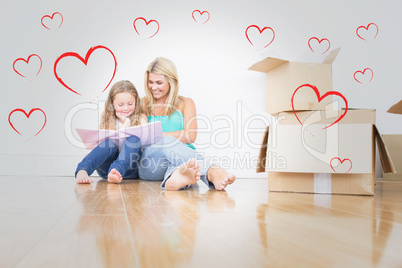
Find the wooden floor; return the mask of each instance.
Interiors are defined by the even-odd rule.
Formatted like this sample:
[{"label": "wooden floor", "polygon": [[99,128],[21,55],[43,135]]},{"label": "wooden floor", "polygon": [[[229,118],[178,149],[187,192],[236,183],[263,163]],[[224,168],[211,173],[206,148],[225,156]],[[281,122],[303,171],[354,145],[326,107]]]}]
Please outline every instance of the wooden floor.
[{"label": "wooden floor", "polygon": [[239,179],[225,191],[208,190],[201,182],[190,190],[175,192],[161,191],[158,183],[139,181],[124,181],[121,185],[111,184],[98,179],[91,185],[76,185],[73,178],[0,177],[0,267],[153,267],[346,267],[402,267],[402,182],[377,182],[375,197],[278,193],[268,193],[267,179]]}]

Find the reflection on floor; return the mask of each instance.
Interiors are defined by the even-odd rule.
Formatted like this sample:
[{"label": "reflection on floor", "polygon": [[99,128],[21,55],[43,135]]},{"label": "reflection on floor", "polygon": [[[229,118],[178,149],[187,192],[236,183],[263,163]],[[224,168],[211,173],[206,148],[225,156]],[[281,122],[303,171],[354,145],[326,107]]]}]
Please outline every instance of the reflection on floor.
[{"label": "reflection on floor", "polygon": [[90,185],[76,185],[73,178],[0,177],[0,267],[213,267],[402,267],[402,182],[377,181],[375,197],[360,196],[322,195],[268,192],[267,179],[240,179],[223,191],[210,190],[201,183],[185,191],[171,192],[161,190],[158,182],[126,181],[118,185],[97,179]]}]

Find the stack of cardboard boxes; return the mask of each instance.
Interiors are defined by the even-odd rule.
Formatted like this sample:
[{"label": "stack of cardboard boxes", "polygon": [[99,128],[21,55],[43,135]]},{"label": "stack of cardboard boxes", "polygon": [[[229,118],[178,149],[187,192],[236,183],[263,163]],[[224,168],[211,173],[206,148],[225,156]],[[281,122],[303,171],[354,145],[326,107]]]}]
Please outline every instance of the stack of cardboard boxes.
[{"label": "stack of cardboard boxes", "polygon": [[266,111],[277,119],[266,130],[261,147],[257,172],[268,171],[269,191],[339,194],[373,195],[376,177],[375,150],[377,141],[380,158],[384,172],[394,172],[393,166],[381,136],[375,125],[375,110],[350,109],[346,98],[340,93],[332,89],[332,63],[339,51],[339,49],[330,52],[328,57],[324,58],[321,63],[301,62],[293,62],[276,58],[267,58],[253,65],[248,69],[266,73]]}]

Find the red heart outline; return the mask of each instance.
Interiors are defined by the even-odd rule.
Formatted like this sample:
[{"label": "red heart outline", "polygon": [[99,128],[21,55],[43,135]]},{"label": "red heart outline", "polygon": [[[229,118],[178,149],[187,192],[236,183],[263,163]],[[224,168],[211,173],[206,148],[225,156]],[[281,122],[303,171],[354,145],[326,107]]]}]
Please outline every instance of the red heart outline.
[{"label": "red heart outline", "polygon": [[17,58],[13,63],[13,70],[19,75],[25,78],[26,78],[23,74],[19,73],[15,68],[15,66],[16,62],[21,60],[25,62],[27,63],[25,64],[28,64],[31,57],[34,56],[38,57],[40,61],[40,67],[36,75],[37,76],[41,70],[42,66],[42,61],[41,57],[36,54],[32,54],[26,59],[28,60],[26,60],[22,58]]},{"label": "red heart outline", "polygon": [[61,13],[57,12],[56,12],[51,15],[53,16],[46,15],[41,18],[41,23],[46,29],[51,30],[53,29],[48,28],[45,24],[44,26],[43,19],[47,17],[51,19],[52,21],[53,19],[55,14],[57,14],[61,16],[61,22],[58,28],[58,29],[62,26],[63,22],[63,17]]},{"label": "red heart outline", "polygon": [[359,26],[356,30],[356,33],[359,38],[365,41],[367,41],[367,40],[363,38],[363,37],[359,35],[358,31],[360,30],[358,29],[364,28],[367,32],[369,28],[372,25],[374,25],[376,28],[377,29],[376,34],[373,39],[373,40],[377,37],[379,30],[378,26],[374,23],[370,23],[366,26],[368,27],[363,26]]},{"label": "red heart outline", "polygon": [[368,68],[366,68],[362,71],[364,72],[358,70],[358,72],[357,70],[354,74],[354,78],[358,83],[362,84],[362,82],[361,82],[356,78],[356,74],[358,73],[362,73],[360,74],[365,75],[365,73],[368,69],[371,73],[371,78],[369,82],[371,82],[373,78],[373,73],[372,69]]},{"label": "red heart outline", "polygon": [[334,91],[329,91],[322,96],[320,96],[320,92],[318,91],[317,87],[314,86],[309,84],[304,84],[300,86],[294,91],[294,92],[291,99],[291,103],[293,112],[295,115],[298,121],[301,125],[303,125],[299,118],[298,117],[294,107],[294,97],[296,93],[300,88],[305,87],[309,87],[314,90],[315,93],[319,102],[320,102],[326,97],[331,95],[335,95],[340,97],[344,100],[346,108],[345,109],[344,113],[334,122],[328,126],[322,129],[325,129],[335,124],[341,120],[346,114],[348,110],[348,103],[346,99],[340,92]]},{"label": "red heart outline", "polygon": [[245,31],[245,36],[246,34],[247,39],[250,43],[251,44],[254,46],[254,45],[249,38],[248,33],[247,33],[249,29],[250,28],[252,27],[257,28],[261,35],[264,30],[269,29],[272,31],[273,35],[273,37],[270,43],[269,42],[266,46],[262,47],[265,48],[269,46],[274,40],[275,38],[275,34],[274,30],[270,27],[265,27],[261,30],[258,26],[254,25],[251,25],[247,27]]},{"label": "red heart outline", "polygon": [[154,36],[158,33],[160,28],[159,23],[155,20],[150,20],[147,22],[145,18],[141,17],[139,17],[135,19],[133,23],[134,28],[138,35],[141,36],[141,35],[138,31],[135,24],[137,20],[141,19],[142,20],[146,23],[147,27],[151,22],[156,22],[158,27],[157,31],[152,36],[148,37],[148,39],[153,37]]},{"label": "red heart outline", "polygon": [[350,162],[350,166],[349,170],[344,173],[347,174],[352,168],[352,161],[350,159],[346,158],[342,160],[338,157],[335,157],[330,160],[330,165],[332,169],[335,173],[337,173],[333,167],[332,165],[332,161],[336,159],[337,160],[338,160],[342,165],[344,161],[348,161]]},{"label": "red heart outline", "polygon": [[16,109],[9,113],[8,121],[10,125],[14,130],[15,131],[20,135],[22,134],[18,131],[17,130],[11,122],[11,115],[15,112],[20,112],[24,113],[27,118],[29,119],[30,115],[35,111],[39,111],[43,113],[45,117],[45,121],[42,127],[34,136],[38,135],[43,129],[45,127],[47,120],[47,118],[45,112],[39,108],[34,108],[33,110],[32,108],[28,114],[22,109]]},{"label": "red heart outline", "polygon": [[331,45],[329,40],[326,38],[324,38],[320,40],[316,37],[313,37],[308,40],[308,45],[310,49],[314,54],[315,52],[312,48],[310,43],[312,39],[313,40],[317,40],[320,45],[322,41],[327,41],[328,43],[328,49],[321,54],[324,54],[329,50]]},{"label": "red heart outline", "polygon": [[56,59],[54,66],[54,74],[57,80],[65,87],[76,94],[81,95],[83,95],[75,91],[64,83],[64,82],[58,75],[56,71],[57,65],[61,59],[62,59],[66,57],[75,57],[77,58],[86,65],[87,65],[89,58],[93,51],[97,49],[105,49],[110,52],[113,57],[115,64],[115,66],[113,74],[111,79],[105,88],[101,93],[103,93],[108,87],[114,78],[115,75],[117,70],[117,61],[114,54],[113,53],[110,49],[104,46],[98,45],[100,46],[91,47],[88,51],[84,60],[79,54],[72,52],[68,52],[63,54]]},{"label": "red heart outline", "polygon": [[206,13],[208,14],[208,19],[202,24],[204,24],[209,21],[210,17],[210,13],[208,11],[204,11],[202,12],[199,10],[194,10],[192,13],[192,17],[195,22],[198,23],[194,16],[194,13],[197,12],[202,16],[205,12]]}]

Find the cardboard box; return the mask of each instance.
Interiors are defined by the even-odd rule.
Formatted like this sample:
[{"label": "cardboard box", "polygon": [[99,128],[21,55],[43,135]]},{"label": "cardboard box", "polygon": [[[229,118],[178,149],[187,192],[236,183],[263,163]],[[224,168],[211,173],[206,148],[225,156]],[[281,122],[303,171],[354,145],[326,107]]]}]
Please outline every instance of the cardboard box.
[{"label": "cardboard box", "polygon": [[375,183],[372,174],[339,174],[307,173],[277,172],[270,172],[268,174],[268,190],[272,192],[288,192],[305,193],[328,194],[366,195],[375,195]]},{"label": "cardboard box", "polygon": [[[373,168],[372,143],[374,135],[375,114],[375,110],[349,110],[340,122],[331,126],[331,124],[347,111],[312,111],[296,112],[297,117],[293,112],[285,112],[279,113],[278,123],[270,128],[268,147],[268,161],[267,170],[281,172],[324,173],[346,173],[354,174],[371,173]],[[341,164],[339,159],[348,161]],[[296,117],[304,124],[302,126]]]},{"label": "cardboard box", "polygon": [[303,88],[297,91],[294,97],[293,102],[294,107],[296,111],[307,110],[317,110],[332,109],[332,95],[328,96],[319,101],[319,98],[329,91],[332,91],[332,63],[339,52],[340,48],[330,51],[327,57],[320,59],[321,63],[313,63],[311,58],[301,62],[296,62],[278,58],[268,57],[263,60],[252,65],[249,70],[257,71],[266,73],[266,110],[269,114],[276,115],[280,112],[285,111],[292,111],[292,99],[293,94],[301,85],[308,84],[315,86],[318,89],[319,97],[314,90],[307,88]]},{"label": "cardboard box", "polygon": [[[375,145],[377,141],[381,161],[384,172],[394,172],[393,166],[383,141],[375,125],[375,110],[357,110],[351,109],[346,112],[345,110],[325,111],[283,112],[279,114],[277,124],[267,127],[260,152],[258,172],[268,171],[269,191],[276,191],[319,193],[373,195],[376,177],[375,154]],[[345,116],[340,121],[334,124],[341,116]]]},{"label": "cardboard box", "polygon": [[383,172],[382,178],[385,180],[402,180],[402,134],[389,134],[387,135],[383,135],[383,139],[384,141],[391,158],[395,168],[396,173],[385,173]]},{"label": "cardboard box", "polygon": [[[385,180],[402,180],[402,135],[398,134],[393,135],[383,135],[383,137],[385,144],[388,149],[391,158],[394,164],[396,172],[395,174],[389,173],[383,173],[382,178]],[[402,114],[402,100],[392,106],[387,112],[397,114]]]}]

